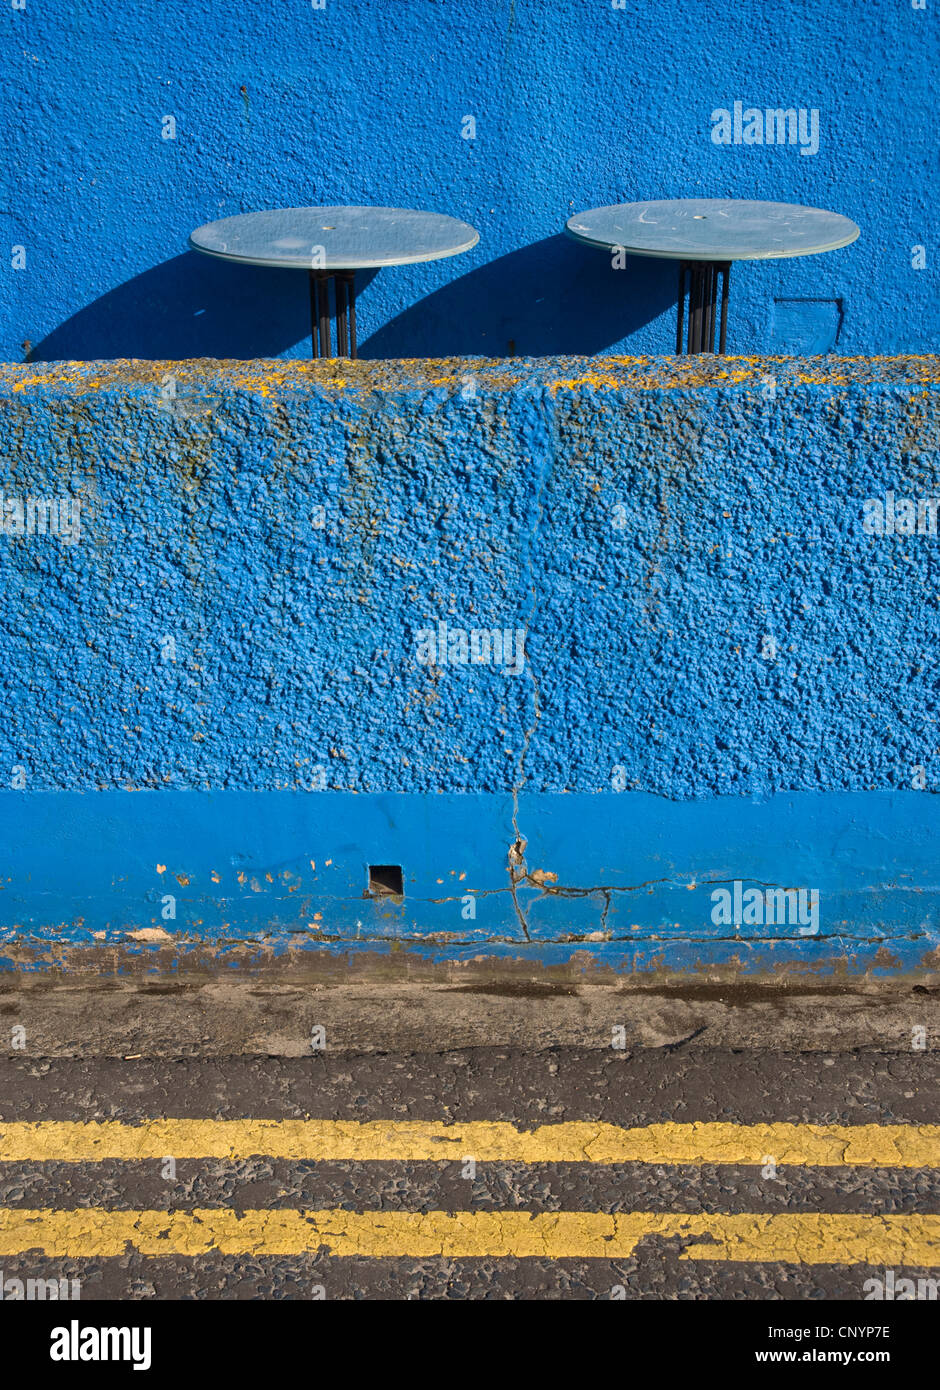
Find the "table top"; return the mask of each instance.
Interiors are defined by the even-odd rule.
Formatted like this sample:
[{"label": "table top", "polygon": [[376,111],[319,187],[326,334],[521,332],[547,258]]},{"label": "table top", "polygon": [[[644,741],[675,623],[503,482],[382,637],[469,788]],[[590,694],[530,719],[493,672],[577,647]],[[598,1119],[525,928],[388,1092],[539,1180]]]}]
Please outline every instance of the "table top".
[{"label": "table top", "polygon": [[566,232],[577,240],[608,249],[619,247],[631,255],[676,259],[708,261],[785,258],[834,250],[852,243],[860,234],[858,226],[847,217],[821,209],[780,203],[738,200],[685,199],[605,206],[573,215],[566,224]]},{"label": "table top", "polygon": [[260,211],[226,218],[197,228],[190,236],[190,245],[200,252],[246,264],[310,269],[349,270],[406,264],[450,257],[472,248],[480,238],[476,229],[450,216],[425,211],[380,207],[307,207]]}]

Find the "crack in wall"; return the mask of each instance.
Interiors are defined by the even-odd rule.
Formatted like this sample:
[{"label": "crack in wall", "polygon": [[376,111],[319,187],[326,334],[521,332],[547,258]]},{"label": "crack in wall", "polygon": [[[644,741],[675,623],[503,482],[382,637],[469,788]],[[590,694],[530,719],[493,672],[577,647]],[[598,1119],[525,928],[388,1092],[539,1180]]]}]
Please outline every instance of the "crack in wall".
[{"label": "crack in wall", "polygon": [[[678,940],[702,946],[732,943],[750,947],[782,946],[794,938],[774,936],[715,935],[708,933],[695,937],[666,935],[659,931],[640,930],[610,935],[599,941],[582,933],[545,935],[523,943],[515,935],[460,935],[443,932],[419,932],[335,934],[286,928],[279,932],[260,931],[245,935],[205,937],[189,933],[171,936],[166,944],[214,947],[222,945],[246,943],[252,946],[275,943],[298,944],[305,942],[340,945],[353,943],[357,945],[403,943],[420,946],[453,946],[530,945],[535,947],[584,944],[590,947],[605,947],[622,943],[637,945],[674,943]],[[815,942],[892,946],[897,938],[864,934],[820,934],[811,939]],[[27,938],[20,932],[13,935],[0,934],[0,940],[5,944],[28,946],[41,938]],[[126,942],[131,933],[118,928],[107,939],[108,948]],[[928,932],[906,934],[905,939],[928,940]]]},{"label": "crack in wall", "polygon": [[512,790],[512,822],[514,837],[508,851],[508,869],[513,905],[519,925],[526,940],[530,940],[528,916],[519,899],[517,889],[519,884],[530,878],[525,863],[525,851],[528,842],[519,825],[519,797],[527,778],[525,762],[541,717],[540,689],[528,644],[529,631],[537,606],[537,590],[533,572],[533,556],[543,517],[543,494],[547,479],[555,463],[557,439],[557,414],[553,392],[543,387],[541,394],[544,417],[540,428],[532,431],[533,454],[542,453],[542,463],[536,485],[534,503],[535,516],[524,546],[522,562],[531,598],[523,629],[526,654],[525,671],[532,688],[533,712],[532,722],[525,731],[516,766],[516,775]]}]

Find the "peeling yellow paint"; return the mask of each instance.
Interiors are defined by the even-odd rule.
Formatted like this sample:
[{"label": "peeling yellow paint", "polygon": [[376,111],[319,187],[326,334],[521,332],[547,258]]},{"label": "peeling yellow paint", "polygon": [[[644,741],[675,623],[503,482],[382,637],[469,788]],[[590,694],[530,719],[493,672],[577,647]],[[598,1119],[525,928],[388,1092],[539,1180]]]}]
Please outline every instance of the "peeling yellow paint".
[{"label": "peeling yellow paint", "polygon": [[483,1257],[622,1258],[631,1257],[640,1241],[647,1237],[676,1238],[689,1242],[680,1258],[800,1263],[932,1266],[940,1263],[940,1215],[779,1214],[629,1213],[490,1211],[428,1212],[277,1209],[236,1211],[225,1209],[111,1211],[86,1207],[79,1210],[0,1209],[0,1255],[8,1257],[28,1250],[59,1258],[122,1257],[130,1247],[146,1256],[221,1254],[289,1255],[324,1248],[333,1256],[479,1258]]},{"label": "peeling yellow paint", "polygon": [[[749,1125],[719,1122],[684,1124],[671,1122],[627,1129],[600,1122],[559,1122],[524,1131],[507,1122],[371,1121],[163,1118],[136,1125],[119,1122],[36,1121],[0,1122],[0,1162],[48,1161],[77,1162],[106,1159],[152,1159],[170,1153],[179,1158],[213,1158],[237,1160],[259,1155],[290,1159],[349,1161],[393,1160],[446,1162],[467,1154],[479,1161],[623,1163],[762,1165],[770,1153],[778,1165],[940,1168],[940,1125],[805,1125],[774,1123]],[[166,939],[159,927],[132,934],[138,939]]]}]

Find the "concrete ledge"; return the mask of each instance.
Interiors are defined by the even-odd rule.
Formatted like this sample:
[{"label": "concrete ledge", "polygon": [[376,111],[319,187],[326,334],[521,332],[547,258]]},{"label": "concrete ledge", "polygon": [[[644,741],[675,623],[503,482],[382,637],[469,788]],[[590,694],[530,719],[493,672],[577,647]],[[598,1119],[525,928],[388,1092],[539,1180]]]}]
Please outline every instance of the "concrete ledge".
[{"label": "concrete ledge", "polygon": [[463,392],[460,401],[468,403],[468,377],[483,391],[510,390],[523,386],[545,387],[562,393],[595,390],[755,389],[767,393],[766,377],[772,376],[780,389],[813,386],[855,389],[888,386],[937,388],[940,377],[940,355],[899,355],[882,357],[645,357],[478,358],[474,357],[320,361],[191,359],[175,361],[111,360],[94,362],[0,363],[0,382],[5,393],[93,395],[110,392],[172,402],[203,396],[206,406],[220,403],[223,392],[242,391],[270,400],[319,389],[339,395],[426,391]]}]

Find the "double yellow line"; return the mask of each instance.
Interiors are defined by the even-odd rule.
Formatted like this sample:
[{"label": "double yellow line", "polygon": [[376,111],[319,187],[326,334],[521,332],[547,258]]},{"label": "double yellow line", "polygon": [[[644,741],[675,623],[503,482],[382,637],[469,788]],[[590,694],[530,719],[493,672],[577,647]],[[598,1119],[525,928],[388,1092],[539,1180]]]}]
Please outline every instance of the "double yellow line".
[{"label": "double yellow line", "polygon": [[[335,1256],[625,1258],[648,1236],[686,1238],[683,1259],[926,1266],[940,1265],[940,1215],[796,1213],[770,1214],[531,1212],[510,1211],[356,1212],[340,1210],[86,1210],[0,1209],[0,1257],[32,1250],[54,1257],[119,1256],[131,1249],[148,1256],[226,1254],[289,1255],[321,1250]],[[481,1162],[700,1165],[940,1168],[940,1126],[671,1123],[631,1128],[588,1122],[565,1122],[524,1130],[505,1122],[444,1123],[385,1121],[159,1119],[143,1123],[55,1121],[0,1123],[0,1161],[19,1162],[192,1159],[238,1160],[258,1156],[288,1160]]]}]

